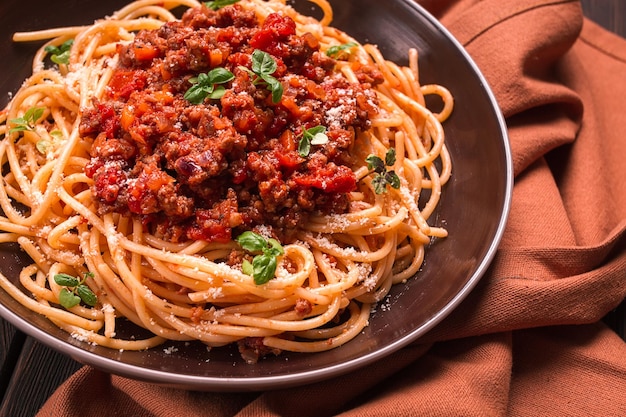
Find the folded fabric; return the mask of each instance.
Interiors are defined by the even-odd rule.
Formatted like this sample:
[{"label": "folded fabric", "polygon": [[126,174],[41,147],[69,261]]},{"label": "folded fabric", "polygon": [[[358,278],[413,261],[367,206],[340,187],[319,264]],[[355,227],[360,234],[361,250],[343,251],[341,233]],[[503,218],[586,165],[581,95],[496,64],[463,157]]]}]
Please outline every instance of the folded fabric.
[{"label": "folded fabric", "polygon": [[430,11],[463,43],[486,77],[507,120],[514,162],[515,184],[511,214],[503,240],[490,270],[467,299],[444,321],[419,341],[366,368],[344,376],[308,386],[260,393],[208,393],[183,391],[118,377],[85,366],[58,389],[40,411],[39,416],[351,416],[552,416],[626,416],[626,344],[600,320],[626,297],[626,146],[626,41],[583,18],[579,1],[517,0],[424,0],[420,2]]}]

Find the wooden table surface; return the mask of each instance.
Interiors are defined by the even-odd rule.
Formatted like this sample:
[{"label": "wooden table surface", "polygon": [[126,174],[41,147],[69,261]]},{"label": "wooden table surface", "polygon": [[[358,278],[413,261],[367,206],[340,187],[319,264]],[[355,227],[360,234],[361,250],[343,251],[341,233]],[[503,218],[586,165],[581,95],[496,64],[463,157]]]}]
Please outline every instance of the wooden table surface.
[{"label": "wooden table surface", "polygon": [[[28,337],[0,318],[0,400],[0,417],[26,417],[35,415],[43,403],[65,379],[82,366],[70,358],[51,349]],[[626,38],[626,0],[581,0],[585,14],[600,25]],[[626,302],[607,315],[604,321],[624,339],[626,328]]]}]

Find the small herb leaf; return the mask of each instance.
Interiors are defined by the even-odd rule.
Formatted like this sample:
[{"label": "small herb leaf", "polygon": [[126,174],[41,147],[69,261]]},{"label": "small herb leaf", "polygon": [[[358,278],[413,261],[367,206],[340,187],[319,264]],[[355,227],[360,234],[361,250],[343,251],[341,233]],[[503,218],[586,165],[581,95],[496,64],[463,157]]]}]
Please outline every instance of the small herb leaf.
[{"label": "small herb leaf", "polygon": [[396,158],[396,153],[395,148],[389,148],[387,152],[386,151],[385,161],[385,165],[389,166],[393,166],[395,164]]},{"label": "small herb leaf", "polygon": [[272,102],[277,104],[281,100],[283,92],[283,87],[281,83],[274,77],[270,75],[265,75],[261,78],[267,83],[267,88],[272,94]]},{"label": "small herb leaf", "polygon": [[264,254],[255,256],[252,263],[253,267],[253,277],[256,285],[261,285],[266,283],[274,277],[277,266],[277,262],[276,257],[270,254]]},{"label": "small herb leaf", "polygon": [[41,154],[46,155],[49,147],[50,146],[50,142],[46,140],[42,139],[43,140],[39,140],[36,144],[36,148]]},{"label": "small herb leaf", "polygon": [[245,231],[235,239],[241,246],[244,250],[251,252],[260,252],[268,246],[267,240],[262,236],[256,233],[249,231]]},{"label": "small herb leaf", "polygon": [[76,287],[76,293],[84,303],[90,306],[95,306],[97,303],[97,297],[87,285],[81,284]]},{"label": "small herb leaf", "polygon": [[385,180],[391,187],[395,189],[399,189],[401,185],[399,176],[392,170],[393,171],[388,171],[385,175]]},{"label": "small herb leaf", "polygon": [[309,155],[310,151],[311,145],[321,145],[327,143],[329,139],[326,133],[326,126],[319,125],[308,129],[304,129],[302,136],[298,145],[298,153],[301,157],[305,157]]},{"label": "small herb leaf", "polygon": [[366,164],[367,162],[368,169],[372,170],[375,172],[380,174],[380,173],[384,172],[385,168],[383,160],[379,157],[375,155],[371,154],[366,158]]},{"label": "small herb leaf", "polygon": [[56,283],[61,286],[74,287],[78,285],[79,285],[79,280],[76,278],[68,274],[62,273],[58,273],[60,274],[55,274],[53,278]]},{"label": "small herb leaf", "polygon": [[214,100],[220,99],[222,98],[226,91],[226,89],[222,86],[216,86],[213,91],[213,92],[210,93],[208,97],[211,99],[216,99]]},{"label": "small herb leaf", "polygon": [[39,107],[30,107],[25,113],[22,117],[9,120],[9,123],[15,125],[13,128],[9,129],[9,133],[20,131],[24,131],[28,130],[30,131],[34,130],[35,123],[42,117],[45,110],[45,108]]},{"label": "small herb leaf", "polygon": [[382,194],[386,192],[387,191],[386,186],[387,183],[383,175],[376,175],[372,180],[372,185],[376,194]]},{"label": "small herb leaf", "polygon": [[265,75],[270,75],[274,73],[277,69],[277,64],[275,60],[266,52],[256,49],[252,54],[252,71],[256,74],[260,76]]},{"label": "small herb leaf", "polygon": [[69,39],[59,46],[49,45],[44,48],[45,52],[51,54],[50,60],[57,64],[69,64],[70,51],[74,41],[73,39]]},{"label": "small herb leaf", "polygon": [[273,238],[267,239],[260,235],[250,231],[246,231],[235,239],[246,251],[255,253],[262,252],[254,256],[251,263],[247,260],[242,261],[242,272],[253,277],[255,284],[260,285],[265,284],[275,276],[277,265],[277,257],[285,253],[279,241]]},{"label": "small herb leaf", "polygon": [[209,81],[213,84],[223,84],[228,82],[232,80],[234,76],[230,71],[226,69],[221,67],[217,67],[212,69],[207,75]]},{"label": "small herb leaf", "polygon": [[311,144],[311,140],[303,136],[300,141],[298,145],[298,152],[299,156],[304,157],[308,156],[310,152]]},{"label": "small herb leaf", "polygon": [[64,308],[69,309],[79,304],[81,300],[81,298],[66,288],[62,288],[59,294],[59,302]]},{"label": "small herb leaf", "polygon": [[272,74],[276,71],[278,67],[277,63],[271,55],[266,52],[256,49],[251,56],[252,61],[251,66],[252,70],[242,67],[246,71],[253,76],[252,80],[253,84],[257,85],[263,83],[267,86],[267,88],[272,94],[272,102],[276,103],[280,102],[284,90],[282,85],[279,80],[275,78]]},{"label": "small herb leaf", "polygon": [[212,0],[214,1],[210,1],[204,2],[204,5],[208,8],[216,11],[226,6],[234,4],[240,1],[241,0]]},{"label": "small herb leaf", "polygon": [[68,274],[63,273],[55,274],[53,278],[58,285],[63,286],[59,294],[59,303],[64,307],[69,309],[79,304],[81,301],[85,304],[92,307],[96,305],[98,301],[97,297],[89,287],[83,281],[88,277],[93,277],[92,273],[89,272],[85,274],[85,279],[79,282],[79,279]]},{"label": "small herb leaf", "polygon": [[366,161],[368,168],[371,172],[376,174],[372,180],[372,186],[376,194],[381,194],[387,192],[387,185],[389,185],[395,189],[399,189],[401,185],[401,181],[395,170],[387,170],[386,166],[390,167],[394,165],[396,161],[396,152],[394,148],[389,148],[386,153],[384,162],[379,156],[371,154],[366,158]]},{"label": "small herb leaf", "polygon": [[328,48],[326,52],[327,56],[335,58],[340,58],[350,53],[350,49],[358,45],[354,42],[349,42],[339,45],[335,45]]},{"label": "small herb leaf", "polygon": [[274,256],[284,255],[284,249],[283,249],[281,244],[276,239],[270,238],[268,241],[270,248],[265,251],[265,252]]},{"label": "small herb leaf", "polygon": [[202,73],[195,77],[190,78],[189,81],[192,85],[185,93],[183,97],[193,104],[201,104],[207,97],[211,99],[219,99],[225,94],[225,87],[218,85],[226,83],[234,79],[234,75],[226,69],[219,67],[218,68],[214,68],[207,73]]},{"label": "small herb leaf", "polygon": [[244,259],[242,263],[242,272],[247,275],[253,276],[254,272],[253,266],[251,262],[246,259]]}]

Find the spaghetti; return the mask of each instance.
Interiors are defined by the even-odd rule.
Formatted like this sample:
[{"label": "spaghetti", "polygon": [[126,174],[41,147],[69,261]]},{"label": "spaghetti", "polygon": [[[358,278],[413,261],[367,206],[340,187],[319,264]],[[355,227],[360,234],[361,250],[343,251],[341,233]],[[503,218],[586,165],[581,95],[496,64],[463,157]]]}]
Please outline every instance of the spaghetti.
[{"label": "spaghetti", "polygon": [[[333,12],[326,0],[314,0],[324,13],[321,21],[300,14],[281,0],[245,0],[220,8],[190,0],[138,0],[93,25],[15,34],[14,41],[48,40],[33,60],[33,72],[0,115],[0,157],[5,168],[0,189],[0,242],[16,242],[34,261],[19,274],[20,287],[0,274],[0,286],[24,306],[43,315],[78,339],[115,349],[136,350],[152,348],[168,340],[198,340],[213,347],[237,342],[246,361],[253,362],[270,351],[320,352],[339,346],[356,337],[367,325],[372,306],[383,299],[393,285],[405,282],[418,272],[429,240],[447,236],[446,230],[428,224],[452,170],[441,123],[450,115],[454,101],[442,85],[419,85],[417,51],[410,50],[408,68],[386,61],[374,45],[361,45],[347,34],[329,26]],[[116,338],[116,321],[127,319],[154,334],[143,340]],[[425,108],[425,95],[437,95],[445,105],[436,114]],[[188,8],[180,20],[170,10],[181,6]],[[58,277],[76,277],[76,284],[59,281]],[[90,302],[81,297],[81,291],[94,295]],[[62,301],[68,297],[77,299],[71,306]]]}]

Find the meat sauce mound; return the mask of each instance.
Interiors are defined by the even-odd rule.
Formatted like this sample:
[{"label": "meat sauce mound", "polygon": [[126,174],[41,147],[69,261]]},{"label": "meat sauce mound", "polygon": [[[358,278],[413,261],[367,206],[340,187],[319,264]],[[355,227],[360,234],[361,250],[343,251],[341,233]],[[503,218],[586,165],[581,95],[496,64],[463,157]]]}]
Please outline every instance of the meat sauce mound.
[{"label": "meat sauce mound", "polygon": [[[92,190],[99,215],[112,212],[140,217],[146,230],[174,242],[203,239],[212,242],[227,242],[243,231],[263,225],[284,242],[292,241],[295,231],[313,213],[342,213],[348,209],[347,193],[356,189],[356,179],[350,167],[354,165],[353,154],[356,132],[370,127],[370,118],[378,112],[378,102],[372,86],[382,81],[380,73],[369,66],[354,67],[359,83],[351,83],[335,72],[336,61],[320,51],[317,39],[312,34],[296,35],[294,20],[278,13],[269,15],[261,25],[253,12],[234,4],[214,12],[204,6],[187,10],[180,21],[167,23],[157,30],[141,30],[130,44],[118,45],[119,60],[103,97],[83,112],[80,127],[81,136],[92,138],[91,159],[84,171],[94,182]],[[223,85],[226,91],[220,99],[207,98],[200,104],[192,104],[183,97],[196,76],[218,67],[228,69],[235,78]],[[270,91],[243,68],[252,68],[252,53],[258,49],[269,53],[278,65],[273,75],[284,86],[280,102],[274,104]],[[326,127],[327,143],[312,146],[308,157],[299,156],[298,144],[305,130],[321,125]]]}]

